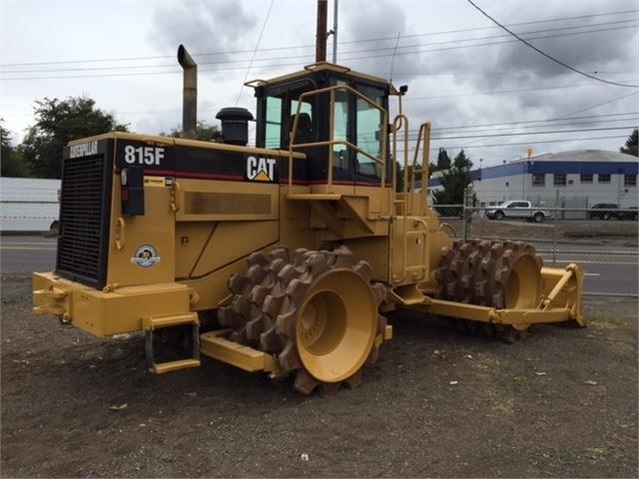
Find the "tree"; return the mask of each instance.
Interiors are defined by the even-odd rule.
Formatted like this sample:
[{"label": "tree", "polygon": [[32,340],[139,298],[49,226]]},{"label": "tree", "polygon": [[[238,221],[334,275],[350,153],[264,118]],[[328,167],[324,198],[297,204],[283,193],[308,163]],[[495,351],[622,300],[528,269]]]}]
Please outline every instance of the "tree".
[{"label": "tree", "polygon": [[[443,171],[441,177],[442,185],[442,189],[434,192],[433,195],[435,205],[461,205],[464,201],[464,191],[471,182],[470,171],[473,164],[471,160],[467,158],[463,150],[454,158],[452,166],[448,169]],[[462,210],[455,207],[453,212],[451,208],[437,208],[437,211],[444,216],[451,216],[459,214]]]},{"label": "tree", "polygon": [[638,144],[639,140],[639,129],[634,129],[633,131],[626,141],[625,146],[620,148],[620,152],[635,156],[639,156]]},{"label": "tree", "polygon": [[[215,140],[221,136],[221,133],[218,127],[214,125],[212,125],[205,121],[197,121],[196,126],[196,140],[209,141]],[[168,136],[178,138],[183,138],[183,133],[181,127],[175,127],[167,134],[161,131],[160,136]]]},{"label": "tree", "polygon": [[437,162],[437,170],[439,171],[449,169],[451,166],[451,161],[446,150],[444,148],[440,148],[438,153]]},{"label": "tree", "polygon": [[4,127],[4,119],[0,119],[0,140],[1,146],[0,150],[1,168],[0,176],[7,177],[25,177],[30,176],[28,166],[23,160],[22,155],[11,145],[11,134],[9,130]]},{"label": "tree", "polygon": [[61,178],[63,148],[70,141],[113,131],[128,131],[128,124],[118,124],[112,115],[95,108],[95,100],[85,97],[70,97],[64,100],[50,99],[36,100],[34,108],[36,119],[36,124],[28,129],[24,140],[18,149],[22,154],[36,176],[44,178]]}]

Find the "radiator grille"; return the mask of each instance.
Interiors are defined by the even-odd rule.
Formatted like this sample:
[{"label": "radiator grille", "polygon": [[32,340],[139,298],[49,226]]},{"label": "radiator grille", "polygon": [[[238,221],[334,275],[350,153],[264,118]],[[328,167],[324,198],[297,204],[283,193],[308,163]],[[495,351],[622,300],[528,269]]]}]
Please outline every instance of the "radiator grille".
[{"label": "radiator grille", "polygon": [[60,218],[60,236],[58,240],[56,271],[62,276],[101,289],[106,283],[106,267],[108,236],[108,220],[110,213],[110,192],[112,167],[105,153],[87,157],[64,160],[61,195]]}]

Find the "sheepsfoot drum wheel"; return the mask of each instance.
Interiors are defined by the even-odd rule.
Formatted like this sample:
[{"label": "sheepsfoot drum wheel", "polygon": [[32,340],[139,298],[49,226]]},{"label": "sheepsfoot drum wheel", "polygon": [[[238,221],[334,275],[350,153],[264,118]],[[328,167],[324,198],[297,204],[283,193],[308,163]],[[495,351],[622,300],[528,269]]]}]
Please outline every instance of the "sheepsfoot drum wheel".
[{"label": "sheepsfoot drum wheel", "polygon": [[276,249],[268,255],[254,253],[249,258],[249,269],[246,275],[233,275],[227,284],[234,296],[230,305],[219,309],[217,318],[221,324],[234,329],[230,339],[276,355],[284,376],[293,376],[295,389],[308,395],[319,386],[326,394],[336,393],[342,384],[357,387],[361,380],[361,368],[376,360],[386,325],[386,319],[378,313],[378,308],[385,295],[385,287],[380,284],[370,285],[372,267],[365,260],[353,265],[353,255],[349,249],[343,246],[333,251],[313,251],[298,249],[291,256],[285,248]]},{"label": "sheepsfoot drum wheel", "polygon": [[[444,250],[436,274],[440,286],[438,297],[446,300],[493,307],[501,309],[506,308],[514,309],[535,308],[540,302],[543,285],[541,273],[542,261],[537,255],[533,246],[520,242],[497,242],[474,240],[466,241],[456,240],[452,247]],[[524,323],[511,325],[455,319],[458,329],[495,336],[510,342],[524,337],[530,325]]]}]

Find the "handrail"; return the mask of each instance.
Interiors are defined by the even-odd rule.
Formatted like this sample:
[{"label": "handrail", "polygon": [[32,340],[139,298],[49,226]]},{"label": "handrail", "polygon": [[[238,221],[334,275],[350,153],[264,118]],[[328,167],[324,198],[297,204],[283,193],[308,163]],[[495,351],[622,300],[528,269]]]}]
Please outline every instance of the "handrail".
[{"label": "handrail", "polygon": [[[421,173],[422,180],[422,185],[420,191],[420,206],[425,206],[427,209],[428,201],[428,178],[429,168],[431,123],[427,122],[421,124],[419,129],[415,152],[413,159],[413,164],[411,170],[411,191],[415,190],[416,173]],[[423,142],[422,149],[422,159],[421,168],[416,168],[419,152],[420,142]]]},{"label": "handrail", "polygon": [[[388,122],[388,112],[372,100],[348,85],[336,85],[303,93],[299,97],[297,107],[290,134],[289,146],[288,185],[288,194],[292,194],[293,172],[293,151],[304,147],[315,146],[328,146],[328,176],[327,180],[329,188],[333,185],[333,174],[334,156],[333,145],[341,144],[353,149],[357,153],[359,153],[381,165],[381,173],[380,186],[384,186],[386,182],[386,166],[387,160],[386,156],[387,138],[386,134],[381,135],[381,158],[376,157],[368,153],[352,143],[345,140],[334,140],[334,122],[335,92],[341,90],[349,92],[360,98],[382,113],[382,121],[379,129],[385,133],[386,126]],[[295,143],[295,137],[297,132],[303,99],[313,96],[324,94],[325,93],[330,93],[330,112],[329,139],[324,141],[311,142],[307,143]]]},{"label": "handrail", "polygon": [[[403,174],[404,178],[402,190],[402,194],[406,192],[408,177],[407,166],[408,150],[409,140],[408,142],[409,122],[408,117],[401,113],[394,117],[392,126],[393,140],[393,191],[397,192],[397,132],[404,128],[403,149]],[[404,203],[404,199],[400,202]]]},{"label": "handrail", "polygon": [[[400,283],[405,280],[407,271],[408,229],[408,214],[412,215],[414,210],[413,206],[416,174],[422,173],[422,187],[419,195],[420,207],[420,216],[423,207],[427,208],[428,183],[428,169],[431,123],[422,123],[419,129],[414,156],[411,166],[410,181],[408,170],[408,145],[409,119],[402,113],[395,116],[392,126],[393,140],[392,148],[393,152],[393,190],[397,191],[397,153],[398,133],[403,127],[403,172],[404,180],[402,190],[402,200],[395,197],[394,205],[401,204],[402,208],[398,215],[403,217],[402,231],[403,241],[403,247],[401,253],[401,261],[402,267]],[[418,233],[426,236],[428,229],[428,223],[422,218],[414,218],[410,219],[423,227]],[[420,146],[422,142],[422,168],[417,168]],[[393,211],[393,216],[397,216],[397,212]],[[423,269],[427,265],[421,265]]]}]

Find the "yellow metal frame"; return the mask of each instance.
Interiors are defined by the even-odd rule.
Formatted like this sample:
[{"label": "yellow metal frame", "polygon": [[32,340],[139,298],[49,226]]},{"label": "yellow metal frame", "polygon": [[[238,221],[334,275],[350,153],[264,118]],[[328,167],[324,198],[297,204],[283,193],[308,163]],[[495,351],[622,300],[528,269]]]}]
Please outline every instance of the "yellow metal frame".
[{"label": "yellow metal frame", "polygon": [[[284,373],[275,355],[263,352],[227,339],[233,329],[228,328],[204,333],[200,335],[200,350],[202,354],[212,358],[239,368],[248,372],[267,372],[271,378],[279,377]],[[393,329],[391,325],[386,325],[384,333],[375,338],[375,346],[378,347],[381,342],[390,340],[393,336]]]},{"label": "yellow metal frame", "polygon": [[[299,156],[295,156],[294,150],[305,147],[328,146],[327,186],[330,192],[333,185],[333,172],[334,156],[333,145],[341,144],[365,156],[380,165],[382,173],[381,175],[380,186],[384,187],[386,182],[386,149],[387,135],[382,135],[381,154],[381,158],[374,157],[357,146],[345,140],[334,140],[334,123],[335,94],[339,89],[353,94],[381,112],[383,117],[381,128],[384,128],[388,121],[388,112],[377,104],[361,93],[349,86],[345,85],[337,85],[304,93],[300,95],[290,137],[289,148],[288,181],[288,196],[291,199],[296,199],[292,192],[293,184],[293,159],[300,159]],[[324,93],[330,93],[330,105],[329,140],[323,141],[296,144],[294,140],[297,132],[300,113],[303,99],[323,94]]]},{"label": "yellow metal frame", "polygon": [[33,273],[33,291],[34,313],[40,315],[53,315],[58,317],[62,323],[71,324],[98,337],[103,337],[120,333],[138,332],[144,330],[151,318],[190,317],[197,315],[190,310],[190,288],[182,283],[154,283],[145,285],[116,288],[107,287],[101,291],[76,282],[70,281],[50,273]]},{"label": "yellow metal frame", "polygon": [[520,329],[526,329],[530,324],[549,323],[555,323],[572,320],[581,326],[586,326],[586,321],[582,314],[581,308],[584,271],[575,264],[569,264],[565,270],[552,268],[542,268],[541,272],[546,286],[540,302],[535,309],[499,309],[491,307],[462,303],[431,298],[420,294],[416,288],[399,288],[392,291],[392,297],[404,307],[423,311],[432,314],[498,324],[512,325]]},{"label": "yellow metal frame", "polygon": [[232,329],[223,329],[204,333],[200,337],[200,350],[202,354],[239,368],[249,372],[253,372],[262,371],[271,373],[273,377],[277,376],[281,371],[275,356],[249,347],[227,339],[227,337],[232,331]]}]

